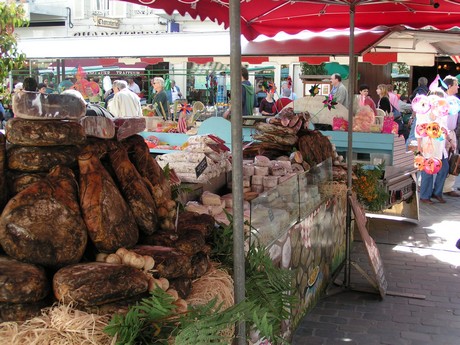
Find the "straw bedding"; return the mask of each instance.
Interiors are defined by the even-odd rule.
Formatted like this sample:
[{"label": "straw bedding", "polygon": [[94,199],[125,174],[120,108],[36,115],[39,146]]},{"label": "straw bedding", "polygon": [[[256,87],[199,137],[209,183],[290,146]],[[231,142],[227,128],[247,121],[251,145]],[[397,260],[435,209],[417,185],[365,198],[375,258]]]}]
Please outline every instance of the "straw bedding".
[{"label": "straw bedding", "polygon": [[41,316],[28,320],[23,323],[7,322],[0,324],[0,343],[14,345],[115,345],[116,339],[104,333],[103,330],[107,325],[110,320],[110,315],[105,315],[99,316],[74,309],[71,305],[56,305],[49,308],[43,309]]}]

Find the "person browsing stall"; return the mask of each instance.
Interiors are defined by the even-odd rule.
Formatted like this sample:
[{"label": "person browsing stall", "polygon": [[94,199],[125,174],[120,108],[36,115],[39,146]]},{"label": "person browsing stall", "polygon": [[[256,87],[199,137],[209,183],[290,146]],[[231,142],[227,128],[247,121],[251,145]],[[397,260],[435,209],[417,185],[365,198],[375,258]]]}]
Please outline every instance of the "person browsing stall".
[{"label": "person browsing stall", "polygon": [[388,114],[390,114],[392,109],[388,95],[388,91],[387,86],[386,84],[379,84],[377,87],[376,91],[379,97],[379,102],[378,100],[377,107],[378,109],[382,109],[384,111]]},{"label": "person browsing stall", "polygon": [[266,92],[266,97],[261,100],[259,107],[259,114],[267,116],[271,116],[276,114],[277,112],[276,106],[275,103],[273,96],[276,88],[274,84],[273,83],[269,83],[264,91]]},{"label": "person browsing stall", "polygon": [[373,111],[376,116],[377,116],[377,112],[375,103],[371,97],[369,95],[369,86],[366,84],[361,84],[359,87],[358,105],[361,106],[369,106]]},{"label": "person browsing stall", "polygon": [[46,84],[42,83],[39,83],[37,87],[39,93],[44,94],[48,93],[47,92],[47,88]]},{"label": "person browsing stall", "polygon": [[173,103],[177,100],[180,99],[182,99],[183,96],[180,89],[176,84],[175,80],[171,80],[171,99]]},{"label": "person browsing stall", "polygon": [[247,68],[243,67],[241,68],[242,80],[242,116],[249,116],[253,115],[253,110],[255,102],[255,91],[253,85],[249,81],[249,73]]},{"label": "person browsing stall", "polygon": [[132,91],[133,92],[138,95],[140,93],[140,89],[139,85],[135,82],[133,78],[128,78],[128,89]]},{"label": "person browsing stall", "polygon": [[128,83],[124,80],[115,80],[112,85],[114,95],[112,99],[108,102],[108,110],[116,117],[142,117],[142,111],[141,106],[140,99],[135,93],[128,89]]},{"label": "person browsing stall", "polygon": [[343,105],[348,108],[349,105],[348,100],[348,92],[347,88],[343,85],[341,75],[338,73],[333,73],[330,78],[332,87],[330,94],[333,98],[335,98],[337,102]]},{"label": "person browsing stall", "polygon": [[276,109],[273,110],[279,112],[283,109],[283,108],[292,102],[291,98],[289,97],[293,94],[292,93],[290,88],[282,88],[281,92],[281,96],[276,102]]},{"label": "person browsing stall", "polygon": [[164,118],[165,119],[169,119],[169,104],[167,95],[164,89],[165,83],[164,79],[160,77],[156,77],[151,79],[151,83],[155,91],[156,92],[152,102],[156,115]]}]

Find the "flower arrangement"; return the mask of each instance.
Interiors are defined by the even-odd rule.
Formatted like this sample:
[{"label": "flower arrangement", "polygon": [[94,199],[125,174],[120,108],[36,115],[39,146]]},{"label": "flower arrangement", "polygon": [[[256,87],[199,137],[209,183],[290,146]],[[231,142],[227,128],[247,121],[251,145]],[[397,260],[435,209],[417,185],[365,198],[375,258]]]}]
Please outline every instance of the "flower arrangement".
[{"label": "flower arrangement", "polygon": [[353,191],[355,191],[359,200],[368,211],[382,211],[386,206],[389,199],[389,195],[383,185],[381,179],[384,169],[384,163],[376,166],[371,169],[365,168],[365,166],[361,164],[357,164],[355,173],[357,178],[353,182]]}]

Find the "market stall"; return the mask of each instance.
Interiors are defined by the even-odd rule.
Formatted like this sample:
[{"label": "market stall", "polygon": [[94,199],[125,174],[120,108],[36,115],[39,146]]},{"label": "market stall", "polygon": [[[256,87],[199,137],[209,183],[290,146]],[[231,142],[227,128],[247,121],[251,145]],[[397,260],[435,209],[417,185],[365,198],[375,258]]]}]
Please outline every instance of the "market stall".
[{"label": "market stall", "polygon": [[[207,186],[212,179],[224,176],[222,186],[227,192],[230,154],[226,141],[211,133],[187,137],[187,145],[180,150],[153,158],[145,140],[148,136],[137,135],[140,119],[113,120],[114,131],[95,131],[86,126],[85,105],[80,99],[71,95],[44,96],[25,92],[14,97],[15,119],[9,121],[2,140],[1,175],[3,211],[0,218],[0,233],[2,278],[13,283],[1,287],[0,314],[2,321],[30,320],[55,302],[77,308],[83,313],[120,313],[121,321],[126,313],[131,313],[136,302],[148,303],[148,291],[166,304],[171,303],[157,287],[173,297],[171,313],[185,313],[193,280],[199,280],[212,272],[211,253],[219,247],[211,247],[210,237],[216,236],[215,222],[229,226],[232,221],[225,213],[232,215],[234,207],[209,190],[201,190],[192,198],[184,201],[187,212],[178,211],[173,192],[181,179]],[[269,251],[266,259],[272,259],[273,271],[289,268],[296,272],[296,281],[292,290],[298,302],[274,311],[283,317],[284,323],[277,333],[288,338],[296,324],[319,296],[328,278],[343,257],[344,195],[331,195],[327,188],[332,182],[332,159],[335,153],[328,139],[317,133],[309,133],[305,128],[309,118],[292,112],[286,112],[284,120],[272,118],[273,123],[259,122],[257,133],[269,141],[253,144],[248,149],[244,172],[247,185],[244,197],[249,202],[247,245]],[[1,324],[0,333],[6,340],[33,329],[21,330],[11,324]],[[201,131],[211,131],[219,120],[229,122],[221,118],[211,118],[202,123]],[[293,282],[289,277],[276,295],[280,298]],[[289,156],[299,138],[298,155]],[[311,140],[323,146],[312,151]],[[107,129],[110,125],[107,121],[99,123]],[[177,141],[185,135],[175,133]],[[227,294],[234,287],[227,285]]]}]

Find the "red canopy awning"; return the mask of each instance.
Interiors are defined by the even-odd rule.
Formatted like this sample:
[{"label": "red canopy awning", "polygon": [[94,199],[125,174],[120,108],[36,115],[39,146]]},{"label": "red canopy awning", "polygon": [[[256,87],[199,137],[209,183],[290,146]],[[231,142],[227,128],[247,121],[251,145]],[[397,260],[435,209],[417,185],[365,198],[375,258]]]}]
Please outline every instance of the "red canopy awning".
[{"label": "red canopy awning", "polygon": [[[282,55],[315,56],[323,55],[328,56],[335,55],[348,56],[349,52],[349,30],[334,31],[324,32],[315,36],[311,36],[307,38],[296,38],[281,40],[272,39],[251,41],[242,45],[242,55],[246,56],[257,55],[266,55],[273,56]],[[362,55],[389,35],[393,31],[387,28],[379,30],[370,30],[356,32],[354,40],[355,42],[354,47],[355,55]],[[394,29],[399,31],[399,27]]]}]

